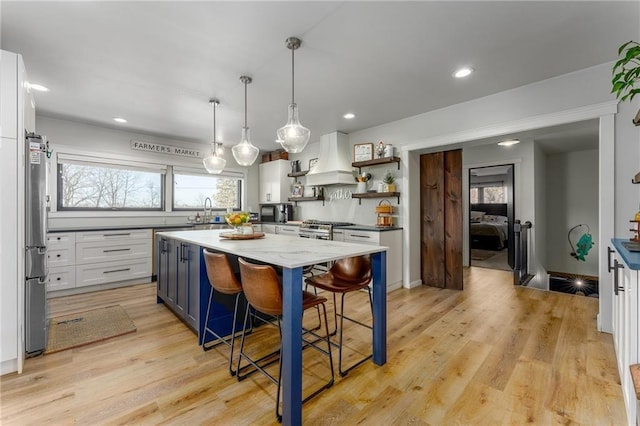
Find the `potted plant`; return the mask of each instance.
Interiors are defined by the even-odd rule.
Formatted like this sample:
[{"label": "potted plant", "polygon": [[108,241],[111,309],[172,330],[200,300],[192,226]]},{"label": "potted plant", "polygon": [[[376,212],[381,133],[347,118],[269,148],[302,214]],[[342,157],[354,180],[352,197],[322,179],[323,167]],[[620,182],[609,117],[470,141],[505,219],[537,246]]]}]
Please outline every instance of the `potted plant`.
[{"label": "potted plant", "polygon": [[[619,59],[614,65],[612,71],[614,76],[612,80],[612,93],[616,93],[616,98],[622,101],[632,101],[636,94],[640,93],[640,88],[636,87],[640,82],[640,44],[634,41],[630,41],[620,46],[618,53]],[[633,120],[633,122],[636,126],[640,125],[640,109]]]},{"label": "potted plant", "polygon": [[395,192],[395,176],[392,172],[388,171],[387,171],[383,177],[383,181],[385,185],[385,191],[383,192]]}]

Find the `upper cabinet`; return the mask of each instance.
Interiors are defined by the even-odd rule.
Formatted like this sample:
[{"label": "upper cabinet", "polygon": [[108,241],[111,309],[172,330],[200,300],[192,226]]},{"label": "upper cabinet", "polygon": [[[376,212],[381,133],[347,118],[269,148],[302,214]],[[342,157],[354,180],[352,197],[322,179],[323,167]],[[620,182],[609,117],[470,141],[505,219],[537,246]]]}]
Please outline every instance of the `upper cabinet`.
[{"label": "upper cabinet", "polygon": [[290,182],[286,174],[290,171],[290,163],[286,160],[275,160],[259,164],[260,178],[260,188],[259,201],[261,204],[274,203],[282,203],[286,202],[290,194]]}]

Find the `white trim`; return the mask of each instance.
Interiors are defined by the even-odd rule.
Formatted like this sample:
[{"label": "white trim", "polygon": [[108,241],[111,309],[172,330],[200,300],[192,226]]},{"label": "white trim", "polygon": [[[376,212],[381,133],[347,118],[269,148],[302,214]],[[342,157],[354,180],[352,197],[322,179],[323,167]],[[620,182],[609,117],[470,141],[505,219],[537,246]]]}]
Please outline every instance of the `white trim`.
[{"label": "white trim", "polygon": [[467,130],[455,133],[441,135],[424,140],[406,144],[400,146],[401,151],[410,151],[459,143],[530,130],[598,118],[605,115],[616,114],[618,101],[609,101],[601,103],[558,112],[541,115],[474,129]]},{"label": "white trim", "polygon": [[124,169],[138,171],[148,171],[166,173],[167,171],[167,165],[163,164],[149,163],[145,162],[107,158],[103,157],[98,157],[91,155],[84,155],[70,154],[59,152],[56,157],[56,165],[61,163],[66,164],[71,164],[84,166],[105,167],[116,167],[120,169]]},{"label": "white trim", "polygon": [[599,134],[599,181],[598,200],[599,233],[598,238],[599,260],[598,268],[599,280],[599,302],[598,331],[613,333],[613,288],[610,274],[607,269],[608,261],[608,253],[607,248],[615,233],[615,117],[612,113],[600,117]]}]

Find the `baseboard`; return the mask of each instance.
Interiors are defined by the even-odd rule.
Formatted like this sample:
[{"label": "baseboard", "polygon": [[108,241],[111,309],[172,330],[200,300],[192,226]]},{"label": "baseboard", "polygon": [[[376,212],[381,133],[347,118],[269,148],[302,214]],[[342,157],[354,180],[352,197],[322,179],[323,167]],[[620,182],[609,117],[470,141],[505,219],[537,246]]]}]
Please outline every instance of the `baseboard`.
[{"label": "baseboard", "polygon": [[397,282],[391,285],[387,286],[387,293],[396,290],[400,288],[402,288],[402,282],[400,281]]},{"label": "baseboard", "polygon": [[421,279],[417,279],[419,280],[411,281],[407,284],[409,285],[403,285],[405,288],[410,289],[418,287],[422,285],[422,281]]},{"label": "baseboard", "polygon": [[7,374],[18,372],[18,361],[17,359],[13,359],[11,360],[7,360],[0,363],[0,376]]}]

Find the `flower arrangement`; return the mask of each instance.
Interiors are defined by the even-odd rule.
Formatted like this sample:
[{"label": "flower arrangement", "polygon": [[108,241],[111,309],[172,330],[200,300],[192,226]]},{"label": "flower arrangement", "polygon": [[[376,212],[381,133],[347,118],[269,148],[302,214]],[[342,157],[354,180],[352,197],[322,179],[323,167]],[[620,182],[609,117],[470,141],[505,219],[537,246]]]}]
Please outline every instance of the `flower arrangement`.
[{"label": "flower arrangement", "polygon": [[388,171],[387,171],[384,176],[383,178],[383,182],[387,184],[393,184],[395,181],[395,176],[392,172]]},{"label": "flower arrangement", "polygon": [[225,214],[225,220],[230,226],[237,227],[241,226],[249,221],[249,213],[245,212],[237,212],[233,213],[229,213]]}]

